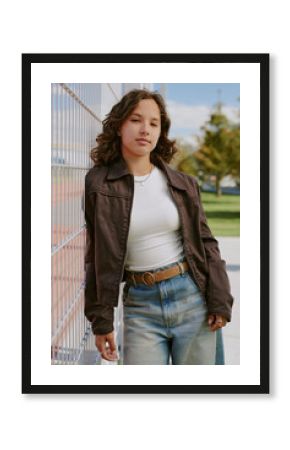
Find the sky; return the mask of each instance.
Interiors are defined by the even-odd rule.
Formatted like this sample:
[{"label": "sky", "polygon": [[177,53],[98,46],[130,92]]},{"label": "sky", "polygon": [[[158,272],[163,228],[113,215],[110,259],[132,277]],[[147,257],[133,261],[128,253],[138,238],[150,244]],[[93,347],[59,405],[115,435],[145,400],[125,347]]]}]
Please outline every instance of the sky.
[{"label": "sky", "polygon": [[236,83],[196,83],[194,84],[180,83],[166,84],[154,84],[154,89],[160,90],[164,95],[166,102],[168,111],[171,121],[171,126],[169,134],[169,138],[178,138],[195,146],[196,142],[195,135],[202,135],[200,127],[208,120],[211,112],[218,101],[222,102],[222,111],[233,121],[238,122],[240,85]]}]

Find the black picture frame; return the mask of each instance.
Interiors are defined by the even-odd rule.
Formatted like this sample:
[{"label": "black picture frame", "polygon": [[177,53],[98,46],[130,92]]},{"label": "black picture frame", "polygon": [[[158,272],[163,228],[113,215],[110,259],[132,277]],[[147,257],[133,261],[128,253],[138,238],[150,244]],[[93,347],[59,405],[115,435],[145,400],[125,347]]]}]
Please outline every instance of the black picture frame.
[{"label": "black picture frame", "polygon": [[[191,54],[186,53],[170,54],[108,54],[22,54],[22,393],[43,394],[72,394],[167,394],[269,394],[269,245],[269,97],[269,69],[270,55],[265,53]],[[32,384],[31,369],[31,266],[31,111],[31,70],[32,64],[61,63],[75,63],[80,64],[87,63],[113,63],[121,64],[132,63],[146,64],[151,63],[186,63],[193,64],[200,63],[207,64],[226,63],[259,64],[260,73],[260,210],[260,380],[260,384],[212,385],[66,385],[58,384],[44,385]]]}]

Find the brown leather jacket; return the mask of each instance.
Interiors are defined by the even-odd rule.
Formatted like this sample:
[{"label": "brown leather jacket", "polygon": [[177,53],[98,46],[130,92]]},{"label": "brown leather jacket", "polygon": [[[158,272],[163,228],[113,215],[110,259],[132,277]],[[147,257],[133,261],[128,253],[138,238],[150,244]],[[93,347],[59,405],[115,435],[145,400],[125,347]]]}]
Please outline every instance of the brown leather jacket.
[{"label": "brown leather jacket", "polygon": [[[92,324],[93,334],[105,334],[113,331],[113,311],[118,302],[120,284],[124,279],[124,269],[127,241],[134,190],[134,182],[133,177],[129,172],[124,160],[121,158],[108,166],[94,167],[89,170],[85,178],[85,217],[86,223],[85,282],[85,315]],[[217,240],[213,236],[208,226],[201,202],[198,184],[195,178],[173,169],[159,157],[157,164],[167,177],[170,191],[180,216],[185,256],[190,268],[190,274],[195,282],[199,287],[207,303],[209,313],[221,314],[230,322],[233,299],[231,295],[229,282],[225,267],[225,262],[221,258]]]}]

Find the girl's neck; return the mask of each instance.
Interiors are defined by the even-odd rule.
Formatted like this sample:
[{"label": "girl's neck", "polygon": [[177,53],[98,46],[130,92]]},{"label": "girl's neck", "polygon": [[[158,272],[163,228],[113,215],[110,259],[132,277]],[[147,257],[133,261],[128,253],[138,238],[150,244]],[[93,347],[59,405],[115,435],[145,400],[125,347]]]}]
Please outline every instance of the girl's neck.
[{"label": "girl's neck", "polygon": [[130,158],[131,159],[127,158],[125,160],[129,170],[132,175],[136,176],[140,176],[147,175],[152,170],[153,166],[153,164],[151,163],[149,158],[138,158],[134,159]]}]

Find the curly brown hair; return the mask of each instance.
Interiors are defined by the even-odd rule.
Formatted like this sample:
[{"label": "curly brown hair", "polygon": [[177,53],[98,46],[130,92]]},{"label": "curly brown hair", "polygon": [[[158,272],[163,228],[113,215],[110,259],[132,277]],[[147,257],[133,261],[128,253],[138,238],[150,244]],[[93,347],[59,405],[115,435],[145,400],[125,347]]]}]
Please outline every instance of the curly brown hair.
[{"label": "curly brown hair", "polygon": [[96,137],[97,146],[92,149],[90,153],[90,157],[97,166],[102,165],[108,165],[113,161],[119,158],[121,153],[121,140],[118,134],[119,129],[141,100],[148,99],[153,99],[157,104],[159,108],[161,117],[161,131],[159,139],[155,148],[150,155],[151,162],[155,163],[158,157],[161,157],[166,163],[170,162],[177,151],[176,140],[168,140],[168,134],[171,122],[166,110],[164,99],[157,91],[151,91],[144,89],[135,89],[130,91],[116,104],[112,108],[103,121],[103,131]]}]

